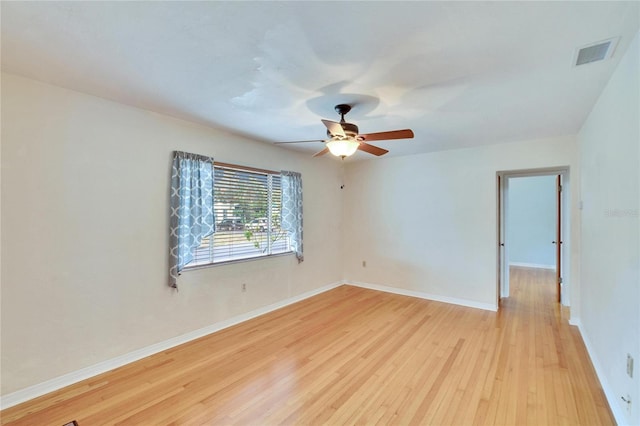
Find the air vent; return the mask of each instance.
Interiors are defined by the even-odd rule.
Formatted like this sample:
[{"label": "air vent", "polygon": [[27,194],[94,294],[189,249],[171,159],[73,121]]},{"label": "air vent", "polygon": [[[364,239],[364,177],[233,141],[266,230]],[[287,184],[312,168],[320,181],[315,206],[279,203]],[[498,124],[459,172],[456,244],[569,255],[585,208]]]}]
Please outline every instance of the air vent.
[{"label": "air vent", "polygon": [[618,41],[618,37],[587,45],[577,49],[574,58],[574,65],[577,66],[583,65],[607,59],[611,57],[614,51]]}]

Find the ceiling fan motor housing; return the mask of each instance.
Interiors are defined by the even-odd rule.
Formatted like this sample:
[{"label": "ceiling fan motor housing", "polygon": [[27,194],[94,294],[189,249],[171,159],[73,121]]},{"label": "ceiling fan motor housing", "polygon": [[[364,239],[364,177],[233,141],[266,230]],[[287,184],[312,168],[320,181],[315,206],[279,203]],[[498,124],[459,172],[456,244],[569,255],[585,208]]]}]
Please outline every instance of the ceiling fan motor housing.
[{"label": "ceiling fan motor housing", "polygon": [[[346,136],[351,138],[355,138],[359,135],[359,130],[356,125],[351,123],[347,123],[344,119],[344,115],[348,113],[351,109],[351,106],[347,104],[339,104],[334,107],[336,112],[341,115],[341,119],[340,123],[344,132]],[[327,135],[330,137],[336,136],[327,131]]]},{"label": "ceiling fan motor housing", "polygon": [[[346,136],[353,138],[356,138],[359,133],[359,129],[358,128],[355,124],[344,122],[340,122],[342,128]],[[336,136],[331,134],[329,130],[327,130],[327,136],[330,138],[334,136]]]}]

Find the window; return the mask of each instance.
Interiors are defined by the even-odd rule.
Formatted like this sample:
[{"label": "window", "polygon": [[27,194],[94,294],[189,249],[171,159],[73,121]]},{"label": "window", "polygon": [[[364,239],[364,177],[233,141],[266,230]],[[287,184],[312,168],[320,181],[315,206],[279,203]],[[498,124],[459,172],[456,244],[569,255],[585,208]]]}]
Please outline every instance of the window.
[{"label": "window", "polygon": [[237,166],[216,163],[214,169],[214,201],[215,233],[203,240],[201,245],[196,249],[193,261],[189,263],[188,267],[213,264],[290,252],[291,248],[288,232],[281,228],[281,177],[279,173],[255,170]]}]

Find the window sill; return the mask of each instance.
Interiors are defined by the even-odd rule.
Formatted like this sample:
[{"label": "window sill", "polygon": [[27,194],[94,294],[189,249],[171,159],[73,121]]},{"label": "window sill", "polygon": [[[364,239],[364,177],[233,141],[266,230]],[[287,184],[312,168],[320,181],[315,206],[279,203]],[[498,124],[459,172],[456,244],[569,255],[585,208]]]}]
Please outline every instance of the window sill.
[{"label": "window sill", "polygon": [[253,257],[238,259],[231,260],[213,263],[205,264],[191,266],[187,266],[181,271],[184,272],[208,268],[212,267],[228,265],[232,264],[248,262],[285,256],[293,254],[295,253],[292,251],[287,251],[287,252],[268,255]]}]

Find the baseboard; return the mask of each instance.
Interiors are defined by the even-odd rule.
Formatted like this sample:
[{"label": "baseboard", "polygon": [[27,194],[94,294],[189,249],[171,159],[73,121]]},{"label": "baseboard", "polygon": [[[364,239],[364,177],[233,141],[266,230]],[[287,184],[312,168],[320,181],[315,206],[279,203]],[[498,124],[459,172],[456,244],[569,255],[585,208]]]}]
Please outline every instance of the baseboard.
[{"label": "baseboard", "polygon": [[626,415],[623,408],[620,403],[620,398],[612,390],[605,375],[600,362],[587,335],[584,330],[579,318],[570,321],[570,324],[577,326],[590,358],[599,380],[617,424],[622,425],[629,424],[629,420]]},{"label": "baseboard", "polygon": [[555,270],[556,269],[555,265],[537,264],[532,263],[514,262],[509,262],[509,266],[520,267],[534,268],[547,269]]},{"label": "baseboard", "polygon": [[202,328],[158,343],[99,363],[26,388],[0,397],[0,410],[16,405],[92,377],[166,350],[254,318],[341,286],[343,282],[336,282],[283,300]]},{"label": "baseboard", "polygon": [[492,304],[483,303],[467,300],[437,295],[421,292],[382,285],[365,283],[363,282],[349,281],[344,284],[390,293],[418,298],[457,305],[474,308],[492,311],[497,311],[497,307]]}]

